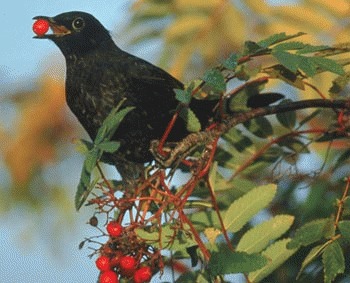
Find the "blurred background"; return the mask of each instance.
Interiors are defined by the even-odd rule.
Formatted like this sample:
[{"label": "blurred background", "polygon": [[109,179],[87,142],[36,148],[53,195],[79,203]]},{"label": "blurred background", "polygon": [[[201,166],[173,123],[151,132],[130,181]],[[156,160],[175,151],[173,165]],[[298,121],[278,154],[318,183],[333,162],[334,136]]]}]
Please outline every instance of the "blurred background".
[{"label": "blurred background", "polygon": [[[80,10],[91,13],[109,29],[118,45],[125,50],[159,65],[184,82],[201,76],[206,69],[215,65],[231,53],[240,50],[245,40],[258,40],[279,32],[290,34],[302,31],[309,34],[302,39],[315,44],[332,44],[350,41],[350,5],[348,0],[260,0],[133,0],[98,0],[25,1],[11,0],[2,5],[0,30],[2,37],[0,47],[0,263],[0,282],[12,283],[21,282],[33,283],[48,282],[96,282],[98,272],[94,266],[94,261],[88,258],[89,249],[78,250],[79,242],[96,232],[86,224],[93,212],[91,208],[82,208],[80,212],[76,212],[73,204],[83,159],[74,146],[74,138],[88,138],[65,104],[64,89],[64,59],[55,45],[47,40],[33,40],[32,17],[39,15],[53,16],[62,12]],[[318,87],[326,93],[330,86],[323,84],[321,78],[317,83]],[[310,94],[300,93],[304,98]],[[320,152],[327,149],[320,146]]]}]

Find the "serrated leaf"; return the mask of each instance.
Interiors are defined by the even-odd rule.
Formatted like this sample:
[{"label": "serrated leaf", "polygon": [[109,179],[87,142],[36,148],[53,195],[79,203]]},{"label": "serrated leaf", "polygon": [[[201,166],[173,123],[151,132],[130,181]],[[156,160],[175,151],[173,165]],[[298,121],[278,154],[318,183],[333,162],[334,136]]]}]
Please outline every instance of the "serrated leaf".
[{"label": "serrated leaf", "polygon": [[222,249],[218,252],[213,252],[209,261],[208,266],[211,275],[215,276],[218,275],[238,273],[244,273],[253,271],[263,267],[267,262],[266,258],[260,255],[256,254],[249,254],[242,252],[233,252],[227,248],[226,249]]},{"label": "serrated leaf", "polygon": [[303,59],[302,57],[288,52],[282,51],[277,50],[277,51],[272,52],[272,54],[280,63],[291,71],[295,73],[298,69]]},{"label": "serrated leaf", "polygon": [[265,49],[267,48],[261,46],[257,43],[252,41],[245,41],[244,44],[244,51],[243,55],[254,55],[258,54],[263,51],[268,49]]},{"label": "serrated leaf", "polygon": [[234,53],[232,54],[222,63],[223,67],[229,70],[235,70],[236,66],[237,68],[238,62],[238,55]]},{"label": "serrated leaf", "polygon": [[320,255],[323,251],[331,242],[332,241],[329,241],[321,245],[319,245],[311,249],[311,250],[305,258],[301,266],[301,268],[297,276],[297,280],[301,274],[306,267]]},{"label": "serrated leaf", "polygon": [[338,223],[338,227],[342,236],[348,240],[350,240],[350,221],[348,220],[344,220],[346,221],[341,221]]},{"label": "serrated leaf", "polygon": [[184,90],[182,89],[174,89],[175,95],[176,100],[184,104],[189,104],[192,98],[191,91],[188,91],[188,89]]},{"label": "serrated leaf", "polygon": [[252,120],[248,120],[248,121],[243,123],[244,126],[252,133],[258,137],[263,138],[267,138],[273,134],[273,128],[271,124],[267,118],[263,117],[258,117]]},{"label": "serrated leaf", "polygon": [[203,79],[205,82],[216,90],[220,92],[222,92],[226,91],[226,86],[225,79],[222,73],[217,69],[211,69],[207,71],[206,71],[203,77]]},{"label": "serrated leaf", "polygon": [[84,162],[84,166],[86,171],[90,174],[95,167],[98,161],[102,154],[102,152],[96,148],[95,148],[91,150],[86,157],[85,161]]},{"label": "serrated leaf", "polygon": [[335,241],[329,245],[325,248],[323,253],[322,260],[324,268],[324,282],[326,283],[330,283],[335,279],[338,274],[340,274],[344,273],[345,267],[345,261],[342,249],[337,241]]},{"label": "serrated leaf", "polygon": [[265,278],[274,271],[294,254],[298,249],[292,249],[292,250],[285,248],[290,240],[291,239],[283,239],[269,246],[262,254],[264,256],[268,259],[268,263],[264,267],[259,270],[249,273],[248,277],[251,282],[258,282]]},{"label": "serrated leaf", "polygon": [[237,200],[233,202],[231,206],[228,209],[224,217],[224,225],[227,230],[232,232],[236,232],[240,230],[252,217],[262,209],[266,208],[271,201],[274,197],[277,189],[276,185],[272,184],[260,186],[252,190]]},{"label": "serrated leaf", "polygon": [[96,137],[94,141],[95,144],[99,144],[103,141],[109,141],[112,137],[121,122],[128,113],[136,107],[127,107],[123,109],[119,110],[121,106],[121,102],[117,107],[114,108],[106,118],[101,126],[98,131]]},{"label": "serrated leaf", "polygon": [[95,186],[98,180],[94,180],[96,181],[90,183],[91,175],[91,171],[86,170],[86,166],[85,161],[84,163],[81,174],[80,179],[75,196],[75,207],[78,211],[85,202],[91,191]]},{"label": "serrated leaf", "polygon": [[275,50],[279,50],[277,51],[286,50],[295,50],[304,48],[307,44],[306,44],[302,42],[297,41],[294,41],[290,42],[285,42],[277,45],[272,48]]},{"label": "serrated leaf", "polygon": [[289,215],[278,215],[273,218],[269,220],[258,225],[251,229],[243,235],[238,244],[236,250],[245,252],[249,254],[254,253],[260,252],[267,247],[270,242],[278,238],[282,235],[290,228],[294,221],[294,217]]},{"label": "serrated leaf", "polygon": [[297,230],[292,241],[288,244],[288,248],[296,248],[302,246],[307,246],[320,240],[324,238],[328,238],[334,235],[334,229],[333,220],[329,218],[320,219],[309,222],[305,224]]},{"label": "serrated leaf", "polygon": [[325,45],[321,45],[315,46],[307,44],[306,43],[305,47],[304,47],[296,52],[298,54],[303,54],[312,53],[329,49],[331,47],[329,47]]},{"label": "serrated leaf", "polygon": [[334,60],[328,59],[329,58],[317,57],[310,57],[310,60],[320,68],[325,71],[327,71],[340,75],[344,75],[345,73],[343,67]]},{"label": "serrated leaf", "polygon": [[183,108],[180,113],[180,117],[185,121],[186,125],[186,129],[190,132],[197,132],[201,130],[201,125],[199,120],[194,113],[190,108]]},{"label": "serrated leaf", "polygon": [[[281,125],[289,129],[293,129],[295,127],[296,121],[296,112],[294,111],[287,111],[289,112],[277,113],[276,116],[277,119]],[[281,102],[279,105],[291,103],[292,101],[288,99],[286,99],[282,101]]]},{"label": "serrated leaf", "polygon": [[112,153],[116,152],[119,148],[120,146],[120,142],[114,141],[105,141],[107,142],[103,142],[95,146],[98,148],[98,149],[103,151],[104,152]]},{"label": "serrated leaf", "polygon": [[258,42],[257,44],[262,47],[265,48],[278,43],[281,42],[294,38],[304,35],[306,34],[302,32],[290,35],[286,35],[286,33],[284,32],[282,33],[274,34],[267,38]]}]

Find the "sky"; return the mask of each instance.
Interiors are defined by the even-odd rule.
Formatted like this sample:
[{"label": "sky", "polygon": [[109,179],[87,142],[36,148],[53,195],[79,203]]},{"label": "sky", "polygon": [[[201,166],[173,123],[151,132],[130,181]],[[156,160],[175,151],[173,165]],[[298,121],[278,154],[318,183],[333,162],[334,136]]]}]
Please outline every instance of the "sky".
[{"label": "sky", "polygon": [[[75,221],[77,226],[73,228],[64,226],[61,231],[64,236],[60,241],[55,243],[55,235],[51,235],[44,229],[52,224],[54,214],[48,211],[46,219],[33,218],[31,213],[20,208],[0,218],[0,283],[42,283],[46,282],[57,283],[96,283],[98,273],[93,260],[87,257],[90,251],[85,248],[78,250],[78,244],[86,236],[94,234],[86,223],[88,213],[77,213]],[[3,1],[0,16],[0,33],[2,38],[0,46],[0,102],[2,95],[6,95],[6,91],[19,90],[24,86],[18,83],[33,82],[39,75],[47,71],[49,64],[43,62],[55,54],[62,63],[64,60],[57,47],[51,42],[47,40],[36,40],[32,38],[34,34],[32,30],[33,17],[39,15],[53,16],[66,11],[81,10],[94,14],[108,29],[112,29],[124,22],[128,14],[127,0],[70,0],[48,1],[33,0],[27,1],[17,0]],[[72,229],[72,231],[63,231],[66,229]],[[41,223],[32,223],[36,221],[41,221]]]}]

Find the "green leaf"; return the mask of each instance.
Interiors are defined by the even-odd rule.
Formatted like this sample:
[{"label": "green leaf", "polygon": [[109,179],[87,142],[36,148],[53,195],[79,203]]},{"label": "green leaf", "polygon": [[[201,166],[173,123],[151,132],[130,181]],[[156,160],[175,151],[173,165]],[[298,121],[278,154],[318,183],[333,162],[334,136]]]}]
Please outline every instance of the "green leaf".
[{"label": "green leaf", "polygon": [[97,145],[96,147],[104,152],[112,153],[116,152],[119,148],[120,146],[120,142],[112,141],[105,141],[107,142],[103,142]]},{"label": "green leaf", "polygon": [[332,241],[327,241],[327,242],[321,245],[319,245],[311,249],[311,250],[305,258],[301,266],[301,268],[297,276],[297,280],[305,268],[320,255],[323,251],[331,242]]},{"label": "green leaf", "polygon": [[333,220],[329,218],[324,218],[326,219],[321,219],[312,221],[307,223],[297,230],[292,241],[288,244],[288,248],[293,249],[302,246],[307,246],[320,240],[324,238],[328,238],[333,236],[335,231],[334,226]]},{"label": "green leaf", "polygon": [[265,249],[271,241],[277,239],[282,235],[290,228],[294,221],[294,217],[289,215],[278,215],[273,218],[269,220],[258,225],[251,229],[243,235],[238,244],[236,250],[245,252],[249,254],[254,253],[258,253]]},{"label": "green leaf", "polygon": [[75,197],[75,206],[76,210],[79,210],[82,205],[83,205],[92,189],[94,188],[97,182],[97,181],[90,183],[91,175],[91,170],[87,170],[87,161],[85,160],[82,170],[79,183],[77,189]]},{"label": "green leaf", "polygon": [[265,278],[274,271],[288,259],[298,250],[296,249],[287,249],[286,247],[290,240],[291,239],[283,239],[269,246],[262,254],[264,256],[268,259],[268,263],[261,269],[254,272],[249,273],[248,277],[251,282],[258,282]]},{"label": "green leaf", "polygon": [[209,172],[209,176],[208,181],[210,185],[213,190],[214,191],[215,191],[216,183],[216,179],[218,167],[218,162],[215,161],[211,167]]},{"label": "green leaf", "polygon": [[102,151],[101,151],[96,148],[95,148],[91,150],[86,157],[85,161],[84,162],[84,166],[86,170],[90,175],[92,171],[95,167],[102,154]]},{"label": "green leaf", "polygon": [[249,254],[242,252],[233,252],[226,247],[225,249],[221,249],[219,252],[213,252],[209,261],[208,266],[211,275],[215,276],[218,275],[237,273],[244,273],[253,271],[262,268],[267,262],[266,258],[260,255],[256,254]]},{"label": "green leaf", "polygon": [[297,72],[293,72],[284,66],[280,64],[277,64],[273,66],[268,68],[264,68],[264,72],[270,75],[271,78],[274,78],[279,79],[296,88],[303,90],[305,89],[305,87],[303,79]]},{"label": "green leaf", "polygon": [[284,139],[278,142],[278,143],[280,146],[284,146],[293,151],[296,153],[309,153],[309,151],[306,145],[301,141],[297,138],[291,137],[286,138],[288,139]]},{"label": "green leaf", "polygon": [[348,240],[350,240],[350,221],[348,220],[344,220],[346,221],[340,221],[338,225],[341,235]]},{"label": "green leaf", "polygon": [[220,92],[222,92],[226,91],[226,86],[225,79],[222,73],[217,69],[211,69],[207,71],[206,71],[203,77],[203,79],[205,82],[216,90]]},{"label": "green leaf", "polygon": [[86,155],[87,155],[90,150],[94,147],[94,144],[92,142],[82,139],[78,139],[74,140],[75,147],[78,152],[83,154]]},{"label": "green leaf", "polygon": [[180,89],[174,89],[175,95],[176,93],[175,98],[180,102],[187,105],[189,104],[192,98],[191,91],[187,91],[190,90],[187,88],[186,90]]},{"label": "green leaf", "polygon": [[134,230],[140,238],[146,241],[154,247],[157,248],[169,249],[175,252],[179,252],[188,257],[186,249],[193,246],[197,245],[196,241],[193,238],[188,232],[189,228],[186,224],[183,229],[176,229],[170,225],[164,225],[160,231],[159,230],[150,232],[140,228]]},{"label": "green leaf", "polygon": [[329,49],[329,46],[324,45],[312,46],[314,45],[305,44],[305,46],[301,49],[296,52],[298,54],[303,54],[312,53]]},{"label": "green leaf", "polygon": [[271,124],[267,118],[263,117],[258,117],[252,120],[248,120],[248,121],[243,123],[246,128],[252,133],[258,137],[263,138],[267,138],[273,134],[273,128]]},{"label": "green leaf", "polygon": [[345,75],[338,76],[332,83],[332,85],[329,91],[334,97],[337,93],[338,94],[347,86],[350,81],[350,72],[346,72]]},{"label": "green leaf", "polygon": [[340,274],[344,273],[345,267],[345,261],[344,257],[343,252],[337,240],[333,242],[324,249],[322,259],[324,267],[324,282],[327,283],[331,283],[335,279],[338,274]]},{"label": "green leaf", "polygon": [[251,190],[251,191],[232,203],[232,204],[228,209],[224,217],[224,225],[226,229],[232,232],[236,232],[240,230],[252,217],[262,209],[267,207],[274,197],[277,189],[276,185],[272,184],[260,186]]},{"label": "green leaf", "polygon": [[244,44],[244,51],[243,55],[255,55],[268,50],[267,48],[261,46],[255,42],[251,41],[245,41]]},{"label": "green leaf", "polygon": [[103,123],[101,127],[99,128],[98,132],[94,141],[95,144],[98,144],[104,141],[109,141],[112,137],[121,122],[128,113],[136,107],[127,107],[119,111],[121,104],[118,105],[118,106],[114,108],[106,118]]},{"label": "green leaf", "polygon": [[[276,116],[277,119],[281,125],[289,129],[293,129],[295,127],[296,121],[296,112],[294,111],[288,111],[290,112],[277,113]],[[291,103],[292,101],[288,99],[284,99],[286,100],[281,101],[279,105]]]},{"label": "green leaf", "polygon": [[294,38],[304,35],[306,34],[302,32],[290,35],[286,35],[286,33],[284,32],[282,33],[274,34],[267,38],[258,42],[257,44],[262,47],[265,48],[278,43],[281,42]]},{"label": "green leaf", "polygon": [[318,66],[322,70],[327,71],[340,75],[344,75],[345,73],[343,67],[334,60],[328,59],[329,58],[317,57],[310,57],[311,61]]},{"label": "green leaf", "polygon": [[231,128],[229,132],[224,135],[224,139],[231,144],[232,144],[237,151],[242,152],[249,147],[253,145],[253,143],[250,138],[249,138],[243,134],[243,132],[235,128]]},{"label": "green leaf", "polygon": [[307,44],[306,44],[302,42],[297,41],[293,41],[291,42],[285,42],[277,45],[272,48],[275,50],[281,51],[288,50],[296,50],[304,48]]},{"label": "green leaf", "polygon": [[[295,73],[301,65],[303,58],[300,56],[283,51],[276,51],[272,52],[272,54],[281,64],[290,70]],[[316,72],[316,68],[315,71],[313,72]]]},{"label": "green leaf", "polygon": [[197,132],[201,130],[201,125],[199,120],[194,113],[190,108],[183,108],[180,113],[180,117],[185,121],[186,125],[186,129],[190,132]]},{"label": "green leaf", "polygon": [[234,53],[233,53],[222,63],[223,67],[229,70],[235,70],[236,66],[237,68],[238,62],[238,55]]}]

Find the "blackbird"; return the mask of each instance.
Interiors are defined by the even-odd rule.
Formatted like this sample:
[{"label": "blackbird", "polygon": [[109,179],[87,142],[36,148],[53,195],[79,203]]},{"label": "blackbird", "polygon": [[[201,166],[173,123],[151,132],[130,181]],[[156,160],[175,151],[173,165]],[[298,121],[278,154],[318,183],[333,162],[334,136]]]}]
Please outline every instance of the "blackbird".
[{"label": "blackbird", "polygon": [[[175,97],[174,89],[183,89],[184,85],[164,70],[142,59],[132,55],[120,49],[112,39],[108,30],[93,16],[85,12],[75,11],[60,14],[54,17],[38,16],[33,18],[45,20],[49,23],[52,33],[36,36],[36,38],[52,40],[60,49],[66,59],[66,83],[65,87],[67,104],[92,139],[95,138],[98,130],[109,113],[122,99],[126,99],[122,107],[131,106],[135,107],[123,120],[112,139],[119,141],[121,145],[117,153],[104,156],[108,163],[116,165],[119,170],[125,162],[130,163],[142,164],[152,160],[152,156],[149,150],[151,140],[160,139],[179,104]],[[193,98],[189,106],[193,110],[203,127],[207,125],[210,118],[214,116],[213,109],[218,102],[214,100],[201,100]],[[188,134],[185,123],[182,119],[178,119],[167,140],[171,142],[179,141]]]}]

